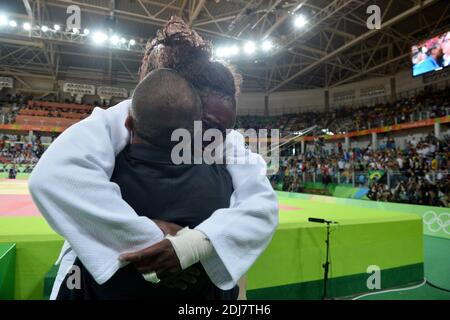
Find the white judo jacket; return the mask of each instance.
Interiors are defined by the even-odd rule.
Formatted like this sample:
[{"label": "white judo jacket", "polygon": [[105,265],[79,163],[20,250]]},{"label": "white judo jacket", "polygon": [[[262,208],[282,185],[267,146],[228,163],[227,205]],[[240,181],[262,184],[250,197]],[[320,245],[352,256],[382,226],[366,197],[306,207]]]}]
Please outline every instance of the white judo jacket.
[{"label": "white judo jacket", "polygon": [[[126,100],[106,110],[95,108],[92,115],[67,129],[48,148],[33,171],[29,181],[29,190],[36,205],[51,227],[66,240],[58,260],[61,264],[51,298],[56,297],[60,285],[77,256],[93,277],[99,284],[103,284],[120,268],[125,264],[117,259],[121,253],[141,250],[163,240],[163,233],[148,217],[139,216],[122,198],[118,185],[110,181],[115,163],[115,157],[129,143],[129,134],[124,125],[132,100]],[[266,176],[266,164],[262,157],[246,149],[242,135],[235,131],[231,131],[226,138],[227,150],[227,168],[232,178],[234,189],[229,208],[216,210],[211,217],[195,228],[208,236],[214,248],[214,254],[209,258],[201,262],[214,284],[224,290],[231,289],[248,270],[269,243],[278,224],[278,203],[277,198]],[[244,164],[239,160],[231,165],[230,158],[238,159],[245,156],[251,160]]]}]

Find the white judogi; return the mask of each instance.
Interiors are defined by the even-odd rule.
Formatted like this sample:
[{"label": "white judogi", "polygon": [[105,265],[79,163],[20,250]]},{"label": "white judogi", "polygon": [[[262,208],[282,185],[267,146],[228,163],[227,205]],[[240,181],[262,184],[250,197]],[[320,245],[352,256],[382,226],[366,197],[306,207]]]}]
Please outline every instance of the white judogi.
[{"label": "white judogi", "polygon": [[[119,187],[110,180],[114,167],[116,155],[129,143],[129,134],[124,125],[132,100],[127,100],[106,110],[95,108],[91,116],[70,127],[55,140],[44,154],[33,172],[29,181],[29,189],[35,203],[52,228],[66,239],[59,260],[61,264],[52,295],[55,299],[61,283],[77,256],[98,283],[103,284],[124,264],[117,259],[121,253],[141,250],[162,240],[163,236],[162,232],[150,219],[140,216],[122,199]],[[227,137],[227,157],[237,159],[237,164],[226,164],[233,181],[234,190],[229,208],[216,210],[211,217],[196,228],[208,236],[215,250],[214,254],[202,263],[207,273],[215,285],[224,290],[231,289],[246,272],[267,246],[278,224],[278,204],[276,195],[265,175],[267,165],[260,156],[247,150],[242,135],[233,130]],[[241,164],[244,156],[249,157],[251,161]]]}]

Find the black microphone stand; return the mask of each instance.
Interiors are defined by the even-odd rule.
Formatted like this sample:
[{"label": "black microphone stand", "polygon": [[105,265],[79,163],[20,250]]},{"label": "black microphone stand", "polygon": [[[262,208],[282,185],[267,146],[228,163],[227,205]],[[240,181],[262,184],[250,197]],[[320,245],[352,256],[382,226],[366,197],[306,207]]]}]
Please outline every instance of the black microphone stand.
[{"label": "black microphone stand", "polygon": [[322,266],[324,269],[324,273],[323,292],[323,300],[327,300],[328,298],[327,290],[328,278],[330,262],[329,259],[330,239],[330,227],[331,221],[326,221],[327,227],[327,235],[325,243],[326,243],[326,260],[324,264]]},{"label": "black microphone stand", "polygon": [[329,255],[330,247],[330,237],[331,229],[330,231],[331,224],[338,224],[338,222],[325,220],[326,219],[316,218],[308,218],[309,223],[310,222],[319,223],[324,223],[328,226],[326,226],[327,234],[325,244],[326,242],[326,258],[325,262],[322,266],[324,270],[323,291],[322,301],[323,300],[327,300],[328,298],[328,291],[327,293],[328,285],[328,279],[330,264],[330,253]]}]

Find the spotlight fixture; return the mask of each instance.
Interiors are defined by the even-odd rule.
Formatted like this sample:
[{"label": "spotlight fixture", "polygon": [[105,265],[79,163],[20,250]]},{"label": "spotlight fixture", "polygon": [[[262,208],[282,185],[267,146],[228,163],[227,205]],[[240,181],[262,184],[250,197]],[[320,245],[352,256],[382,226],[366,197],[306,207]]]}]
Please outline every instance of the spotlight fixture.
[{"label": "spotlight fixture", "polygon": [[41,25],[41,30],[44,32],[46,32],[50,29],[46,26],[44,24],[42,27]]},{"label": "spotlight fixture", "polygon": [[256,46],[254,42],[250,41],[248,42],[244,45],[244,51],[247,55],[251,55],[255,53],[256,49]]},{"label": "spotlight fixture", "polygon": [[120,40],[121,45],[122,44],[124,44],[128,41],[126,39],[122,37]]},{"label": "spotlight fixture", "polygon": [[31,30],[31,24],[27,22],[25,22],[22,27],[23,27],[24,30],[29,31]]},{"label": "spotlight fixture", "polygon": [[294,23],[297,28],[303,28],[307,23],[308,22],[305,16],[301,14],[300,14],[296,16]]},{"label": "spotlight fixture", "polygon": [[90,34],[90,30],[86,28],[85,28],[83,32],[83,34],[87,36],[88,35]]},{"label": "spotlight fixture", "polygon": [[58,31],[62,28],[57,24],[55,24],[53,28],[55,31]]},{"label": "spotlight fixture", "polygon": [[264,52],[266,52],[270,51],[273,47],[273,43],[269,40],[266,40],[262,43],[261,48]]},{"label": "spotlight fixture", "polygon": [[231,46],[229,49],[229,54],[232,56],[239,54],[240,50],[238,46],[234,45],[235,46]]},{"label": "spotlight fixture", "polygon": [[9,22],[9,26],[14,28],[17,27],[17,22],[13,20],[12,20],[10,21]]},{"label": "spotlight fixture", "polygon": [[226,55],[226,48],[222,47],[220,47],[215,50],[215,55],[220,58],[225,57]]},{"label": "spotlight fixture", "polygon": [[107,35],[99,31],[98,31],[93,34],[93,41],[97,44],[99,45],[103,43],[108,39]]},{"label": "spotlight fixture", "polygon": [[130,45],[133,46],[137,43],[136,42],[134,39],[131,39],[129,42]]},{"label": "spotlight fixture", "polygon": [[110,40],[111,44],[116,45],[119,43],[120,39],[117,35],[114,35],[110,37]]},{"label": "spotlight fixture", "polygon": [[8,22],[7,17],[4,15],[0,15],[0,26],[6,25]]},{"label": "spotlight fixture", "polygon": [[225,47],[220,47],[215,50],[215,55],[219,58],[227,58],[238,54],[240,50],[238,46],[234,45],[233,46]]}]

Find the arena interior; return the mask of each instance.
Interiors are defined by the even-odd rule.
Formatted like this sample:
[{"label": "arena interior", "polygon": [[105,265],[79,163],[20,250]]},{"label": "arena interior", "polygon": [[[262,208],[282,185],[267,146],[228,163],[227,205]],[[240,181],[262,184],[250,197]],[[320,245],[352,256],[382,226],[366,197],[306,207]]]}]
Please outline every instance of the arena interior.
[{"label": "arena interior", "polygon": [[[278,160],[269,164],[268,178],[279,199],[279,224],[269,245],[246,274],[246,299],[273,299],[450,300],[450,92],[450,17],[450,2],[445,0],[162,0],[1,0],[0,8],[0,300],[48,300],[59,267],[55,265],[64,239],[51,228],[32,201],[26,182],[40,158],[57,137],[72,125],[89,117],[94,108],[107,109],[131,97],[139,79],[138,72],[147,42],[173,16],[182,17],[199,35],[212,42],[214,58],[235,66],[243,78],[242,91],[238,99],[236,129],[279,129]],[[332,221],[328,252],[326,245],[327,223],[309,222],[310,217]],[[324,294],[324,267],[328,260],[330,265]]]}]

